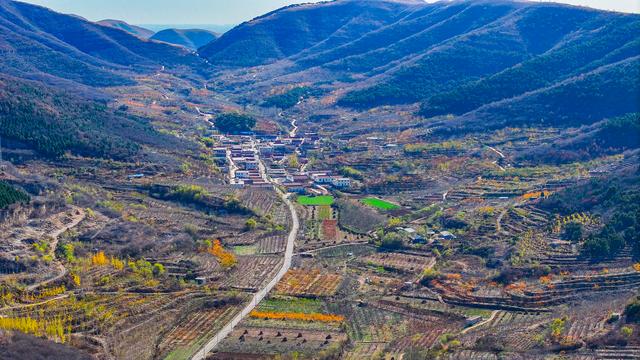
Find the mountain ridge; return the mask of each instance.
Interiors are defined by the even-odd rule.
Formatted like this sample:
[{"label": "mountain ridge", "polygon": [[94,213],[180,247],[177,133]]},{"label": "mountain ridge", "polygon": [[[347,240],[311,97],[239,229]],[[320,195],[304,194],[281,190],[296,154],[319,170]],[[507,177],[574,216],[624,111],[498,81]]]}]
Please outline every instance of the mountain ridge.
[{"label": "mountain ridge", "polygon": [[120,20],[110,19],[106,19],[95,22],[101,25],[110,27],[120,29],[144,39],[148,39],[153,36],[155,32],[140,26],[132,25]]},{"label": "mountain ridge", "polygon": [[[624,60],[640,55],[640,41],[632,34],[640,32],[640,15],[605,11],[564,4],[500,0],[462,1],[427,3],[384,1],[340,1],[285,7],[243,24],[201,49],[199,53],[219,68],[229,70],[259,66],[261,82],[257,85],[267,88],[272,84],[297,78],[312,82],[332,83],[341,90],[337,103],[341,106],[361,110],[387,105],[421,104],[420,116],[427,118],[451,115],[461,116],[494,103],[524,95],[528,96],[563,83],[567,79],[574,81],[596,69],[605,66],[624,67]],[[633,104],[633,96],[640,88],[626,75],[623,83],[630,88],[623,98]],[[593,83],[590,91],[613,84]],[[590,76],[590,81],[605,81],[602,77]],[[295,34],[282,41],[280,34]],[[307,34],[306,29],[315,29],[314,35]],[[618,86],[611,91],[622,91]]]},{"label": "mountain ridge", "polygon": [[151,40],[160,41],[184,47],[192,50],[196,50],[205,45],[218,38],[219,34],[207,30],[199,29],[176,29],[172,28],[163,30],[156,33],[150,37]]},{"label": "mountain ridge", "polygon": [[187,66],[198,67],[205,63],[188,51],[161,43],[142,39],[123,30],[96,24],[75,16],[60,14],[40,6],[6,0],[0,0],[0,47],[4,48],[5,61],[0,64],[0,71],[11,75],[53,83],[56,79],[67,80],[83,85],[102,87],[132,84],[131,80],[120,72],[138,71],[147,72],[164,66],[171,67]]}]

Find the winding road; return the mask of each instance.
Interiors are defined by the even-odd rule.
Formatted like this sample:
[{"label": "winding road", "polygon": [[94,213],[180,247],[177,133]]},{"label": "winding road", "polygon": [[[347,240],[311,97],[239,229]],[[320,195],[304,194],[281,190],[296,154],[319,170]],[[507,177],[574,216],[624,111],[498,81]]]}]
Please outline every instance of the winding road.
[{"label": "winding road", "polygon": [[[230,334],[233,330],[267,295],[285,275],[291,266],[293,255],[294,244],[299,227],[299,221],[297,213],[293,204],[289,199],[288,195],[282,192],[274,187],[284,202],[289,207],[292,218],[292,227],[288,236],[283,265],[274,278],[263,288],[254,294],[249,304],[244,307],[240,313],[239,313],[228,323],[195,354],[191,359],[194,360],[204,360],[209,352],[216,348],[220,342]],[[271,179],[268,180],[273,183]]]}]

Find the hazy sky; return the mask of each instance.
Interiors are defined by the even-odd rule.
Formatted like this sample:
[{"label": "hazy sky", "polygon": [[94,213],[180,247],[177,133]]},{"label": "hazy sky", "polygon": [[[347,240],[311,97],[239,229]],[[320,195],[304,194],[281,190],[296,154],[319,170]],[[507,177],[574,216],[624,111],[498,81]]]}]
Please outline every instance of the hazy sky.
[{"label": "hazy sky", "polygon": [[[60,12],[77,14],[94,21],[106,18],[124,20],[133,24],[236,24],[289,4],[304,2],[315,2],[313,0],[185,0],[21,0],[46,6]],[[561,2],[610,10],[640,13],[640,0],[557,0]]]}]

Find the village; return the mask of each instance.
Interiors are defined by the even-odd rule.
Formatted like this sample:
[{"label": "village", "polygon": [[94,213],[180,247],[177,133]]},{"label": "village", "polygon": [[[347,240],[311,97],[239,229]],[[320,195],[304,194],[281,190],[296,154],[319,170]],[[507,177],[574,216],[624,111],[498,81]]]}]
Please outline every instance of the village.
[{"label": "village", "polygon": [[309,161],[307,157],[308,152],[320,149],[320,137],[315,133],[306,133],[302,136],[282,137],[275,135],[213,135],[214,140],[222,145],[213,149],[213,155],[216,161],[227,175],[230,183],[240,188],[247,186],[260,187],[270,187],[269,178],[289,193],[324,195],[329,194],[331,188],[347,192],[352,186],[352,179],[337,175],[330,170],[320,170],[306,171]]}]

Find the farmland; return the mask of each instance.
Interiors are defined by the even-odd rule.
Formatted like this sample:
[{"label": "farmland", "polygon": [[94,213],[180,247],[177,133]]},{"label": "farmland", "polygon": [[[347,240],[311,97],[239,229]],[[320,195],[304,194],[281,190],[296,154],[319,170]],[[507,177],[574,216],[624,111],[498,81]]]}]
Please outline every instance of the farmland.
[{"label": "farmland", "polygon": [[394,210],[399,208],[399,206],[395,204],[376,198],[366,198],[361,200],[363,204],[382,210]]},{"label": "farmland", "polygon": [[[603,170],[620,173],[618,188],[635,179],[634,155],[606,156],[582,162],[542,166],[525,162],[514,154],[560,135],[556,129],[513,129],[443,141],[436,146],[412,146],[428,135],[417,129],[399,132],[400,147],[384,147],[361,135],[318,142],[311,167],[358,177],[353,189],[337,189],[328,185],[316,188],[318,194],[288,195],[300,225],[295,237],[291,266],[271,292],[216,344],[214,358],[248,358],[281,355],[347,359],[388,358],[419,354],[420,358],[490,358],[498,347],[505,354],[534,354],[570,344],[576,354],[626,354],[634,348],[602,346],[618,340],[623,328],[638,329],[623,316],[611,321],[637,293],[640,280],[634,247],[630,242],[605,259],[590,259],[584,251],[587,241],[606,241],[611,251],[617,237],[603,232],[614,215],[601,205],[567,200],[566,192],[578,188],[592,199],[618,190],[588,188],[598,185]],[[38,161],[21,166],[41,174],[57,174],[62,181],[50,184],[52,191],[33,192],[35,179],[15,168],[11,187],[31,196],[14,199],[2,212],[5,257],[0,262],[1,327],[77,347],[95,356],[109,354],[119,359],[186,359],[209,343],[283,268],[293,217],[282,195],[271,186],[239,184],[223,161],[210,162],[212,147],[203,145],[198,156],[179,151],[159,157],[158,163],[142,177],[128,178],[128,174],[140,171],[133,163],[98,162],[72,157],[68,168]],[[230,137],[271,168],[302,176],[294,161],[285,165],[259,154],[255,136]],[[200,143],[207,133],[165,119],[162,126]],[[619,194],[619,206],[632,207],[633,192]],[[163,76],[148,82],[159,90],[167,87]],[[314,123],[299,122],[303,130],[314,133]],[[302,104],[323,107],[311,97]],[[304,111],[294,104],[287,112]],[[299,162],[309,161],[300,149]],[[334,123],[327,129],[341,133]],[[397,161],[401,154],[412,161]]]},{"label": "farmland", "polygon": [[335,199],[331,196],[299,196],[297,199],[298,203],[307,206],[329,206],[333,204],[334,200]]},{"label": "farmland", "polygon": [[115,360],[332,359],[640,359],[640,145],[636,95],[638,15],[535,2],[337,1],[288,6],[245,22],[196,52],[129,35],[124,31],[13,2],[0,2],[0,36],[8,48],[6,66],[0,66],[0,291],[0,354],[52,353],[52,358]]}]

